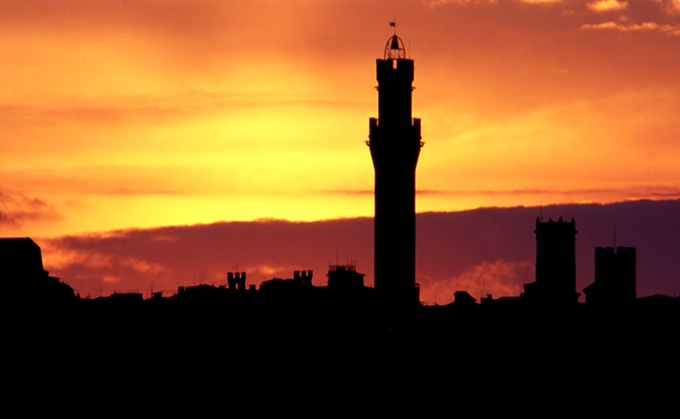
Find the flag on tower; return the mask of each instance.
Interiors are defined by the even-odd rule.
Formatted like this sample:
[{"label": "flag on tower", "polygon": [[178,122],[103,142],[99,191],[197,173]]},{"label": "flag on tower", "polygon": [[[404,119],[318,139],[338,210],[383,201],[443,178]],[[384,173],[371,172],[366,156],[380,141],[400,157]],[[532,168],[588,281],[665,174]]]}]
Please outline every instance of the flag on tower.
[{"label": "flag on tower", "polygon": [[394,22],[389,22],[389,25],[394,27],[395,25],[396,27],[396,22],[392,21]]}]

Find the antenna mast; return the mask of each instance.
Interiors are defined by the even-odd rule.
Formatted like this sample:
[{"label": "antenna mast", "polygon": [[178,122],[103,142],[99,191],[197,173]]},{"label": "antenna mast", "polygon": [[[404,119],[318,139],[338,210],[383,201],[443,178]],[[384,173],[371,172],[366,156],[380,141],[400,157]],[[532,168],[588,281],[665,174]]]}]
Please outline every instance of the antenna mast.
[{"label": "antenna mast", "polygon": [[614,226],[614,249],[616,249],[616,226]]}]

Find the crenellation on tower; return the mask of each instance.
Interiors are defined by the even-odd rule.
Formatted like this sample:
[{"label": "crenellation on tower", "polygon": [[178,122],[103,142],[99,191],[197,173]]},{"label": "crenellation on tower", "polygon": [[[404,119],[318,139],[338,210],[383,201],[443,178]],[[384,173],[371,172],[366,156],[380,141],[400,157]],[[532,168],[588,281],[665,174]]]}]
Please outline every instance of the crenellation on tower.
[{"label": "crenellation on tower", "polygon": [[544,223],[537,217],[535,230],[536,238],[536,249],[535,282],[524,285],[525,292],[521,295],[525,299],[546,304],[573,304],[577,303],[579,295],[576,291],[575,239],[576,235],[575,221],[572,217],[571,222],[563,221],[561,217],[556,222],[551,219]]}]

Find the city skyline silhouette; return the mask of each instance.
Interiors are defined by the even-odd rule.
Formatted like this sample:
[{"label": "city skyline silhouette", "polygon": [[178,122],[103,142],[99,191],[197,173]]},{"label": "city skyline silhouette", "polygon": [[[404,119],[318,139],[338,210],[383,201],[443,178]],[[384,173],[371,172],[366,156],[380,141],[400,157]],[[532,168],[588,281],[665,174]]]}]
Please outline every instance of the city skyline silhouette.
[{"label": "city skyline silhouette", "polygon": [[[287,279],[264,276],[259,286],[246,281],[247,271],[219,272],[223,277],[217,286],[214,281],[209,285],[206,281],[208,273],[202,265],[194,275],[193,286],[178,285],[176,292],[168,289],[167,277],[154,285],[152,278],[144,278],[150,282],[148,293],[153,301],[162,301],[167,298],[191,301],[219,301],[230,296],[226,301],[259,298],[271,303],[284,296],[305,301],[323,300],[333,296],[342,300],[362,295],[367,307],[375,306],[389,313],[407,313],[419,306],[438,305],[436,292],[433,303],[421,300],[419,279],[428,278],[416,270],[416,252],[415,171],[420,151],[424,144],[420,134],[421,120],[411,116],[414,73],[414,61],[406,58],[406,50],[395,29],[394,35],[388,39],[383,59],[376,59],[379,118],[369,119],[369,146],[375,170],[375,215],[373,219],[373,236],[374,284],[367,286],[364,274],[356,272],[356,259],[343,265],[339,263],[339,245],[336,243],[336,264],[328,263],[327,290],[324,295],[317,291],[325,288],[312,282],[313,270],[294,270],[294,277]],[[533,281],[526,283],[532,262],[521,260],[514,267],[522,266],[523,272],[512,278],[483,274],[474,279],[472,293],[479,293],[479,302],[488,306],[495,301],[503,304],[540,305],[560,307],[575,307],[582,293],[577,290],[577,262],[575,218],[567,219],[567,205],[563,215],[554,221],[549,217],[545,221],[543,205],[535,222],[536,248]],[[630,305],[637,297],[637,259],[635,247],[617,246],[614,221],[613,246],[595,247],[595,282],[582,289],[589,306]],[[43,270],[41,248],[30,238],[1,238],[3,276],[19,288],[9,294],[21,294],[30,301],[32,294],[48,300],[50,293],[54,293],[56,302],[63,299],[66,291],[80,300],[80,293]],[[106,298],[110,307],[136,305],[144,301],[144,293],[137,289],[125,291],[116,290]],[[442,297],[454,297],[453,303],[460,307],[477,305],[477,300],[457,281],[449,280],[451,289]],[[109,262],[128,264],[145,273],[163,269],[160,264],[155,267],[137,258],[131,263],[120,257]],[[672,287],[677,285],[677,270],[670,269],[659,276]],[[513,267],[503,256],[486,251],[502,268]],[[265,253],[261,236],[256,238],[254,253]],[[227,236],[241,246],[246,234]],[[104,297],[103,288],[94,286],[95,296],[99,302]],[[493,238],[482,234],[481,241],[486,245]],[[302,261],[296,263],[304,266],[308,256],[300,254]],[[655,219],[662,221],[661,212],[657,212]],[[317,242],[328,241],[329,237],[321,237]],[[677,232],[670,228],[671,236],[677,237]],[[483,213],[498,209],[479,209]],[[555,212],[551,207],[545,207],[546,212]],[[600,228],[610,223],[600,221]],[[173,242],[165,235],[161,240]],[[506,288],[514,285],[514,293]],[[93,297],[89,292],[85,298],[89,300]],[[675,201],[660,201],[661,205]],[[572,213],[579,208],[572,205]],[[27,288],[22,288],[23,277]],[[653,298],[662,298],[658,292]],[[426,238],[425,247],[431,246]],[[521,284],[523,291],[516,293]],[[500,243],[508,248],[510,243]]]},{"label": "city skyline silhouette", "polygon": [[[125,406],[129,398],[155,405],[168,399],[165,387],[173,387],[170,405],[188,401],[194,414],[212,405],[204,388],[216,391],[220,412],[271,405],[285,415],[284,400],[299,411],[317,388],[332,399],[330,406],[398,406],[403,413],[405,390],[415,403],[430,404],[433,394],[420,398],[410,387],[433,383],[446,404],[485,406],[481,400],[498,395],[521,397],[520,406],[563,411],[575,403],[575,387],[598,400],[586,407],[597,406],[608,392],[620,397],[615,385],[636,389],[641,384],[666,383],[679,319],[680,199],[670,199],[678,194],[672,175],[676,143],[665,142],[677,132],[677,124],[658,135],[653,152],[643,156],[632,135],[605,145],[562,129],[587,116],[592,108],[552,126],[527,123],[555,97],[495,131],[492,117],[486,124],[451,107],[444,113],[412,102],[415,62],[396,30],[376,63],[378,118],[369,117],[367,141],[320,123],[296,146],[295,123],[311,124],[325,116],[324,100],[295,97],[294,90],[249,104],[272,112],[247,126],[248,141],[214,135],[254,116],[243,105],[258,95],[238,99],[224,125],[197,124],[187,132],[162,120],[190,120],[227,97],[224,92],[184,90],[182,105],[170,110],[143,104],[121,92],[126,112],[101,95],[99,104],[51,109],[43,114],[31,106],[9,110],[25,119],[11,127],[36,147],[31,163],[46,167],[19,169],[14,162],[0,174],[11,174],[8,192],[0,189],[0,275],[9,325],[2,331],[9,350],[9,381],[41,402],[46,394],[77,402],[97,392],[96,407]],[[350,138],[357,149],[369,148],[374,170],[374,194],[346,180],[366,175],[355,167],[361,160],[347,157],[330,136]],[[55,126],[53,143],[41,145],[57,152],[53,161],[41,161],[36,131],[16,128],[47,116],[40,129]],[[594,203],[574,203],[567,192],[562,203],[542,197],[561,182],[595,197]],[[440,188],[444,184],[466,185],[469,196],[485,196],[499,205],[486,206],[480,201],[453,212],[457,188]],[[329,210],[374,196],[374,217]],[[628,16],[617,25],[582,23],[580,33],[608,31],[637,32]],[[457,5],[467,12],[499,6],[500,12],[523,12],[538,4],[504,3]],[[134,120],[160,133],[138,143],[124,132]],[[89,157],[85,143],[65,141],[64,134],[96,126]],[[451,112],[470,128],[446,140],[442,122]],[[594,14],[628,9],[628,3],[610,0],[584,4]],[[284,81],[287,68],[266,65],[253,56],[257,69]],[[113,22],[136,8],[125,1],[109,11]],[[210,12],[192,24],[192,14],[182,16],[191,28],[210,28]],[[184,60],[188,73],[207,69],[211,61]],[[260,218],[254,207],[273,208],[284,219]],[[311,210],[306,216],[286,216],[285,206]],[[416,171],[423,140],[430,142],[421,161],[434,161]],[[10,158],[20,155],[25,143],[9,143]],[[514,139],[515,157],[496,142]],[[677,28],[668,24],[655,35],[673,37]],[[503,108],[507,117],[520,109],[521,100]],[[178,26],[168,15],[151,14],[170,27]],[[542,199],[539,206],[500,198]],[[340,111],[335,117],[353,127],[355,119]],[[533,131],[557,136],[554,142],[540,141]],[[648,124],[625,112],[633,126],[649,128]],[[663,3],[665,15],[675,17],[675,3]],[[202,215],[197,218],[178,216],[188,208]],[[471,167],[475,152],[487,164]],[[64,132],[57,128],[66,120],[77,121]],[[215,220],[207,213],[218,208],[225,212]],[[644,172],[644,186],[629,180]],[[65,160],[58,151],[81,151]],[[371,395],[356,394],[366,381]],[[44,236],[26,237],[43,226]],[[669,100],[655,110],[677,107]],[[474,131],[475,145],[463,147]],[[620,157],[635,152],[639,162]],[[26,233],[24,237],[8,237],[4,232]],[[268,84],[259,71],[249,75]],[[184,389],[199,386],[199,397]],[[436,1],[428,9],[450,6]],[[542,116],[551,120],[556,107]],[[519,123],[519,133],[506,131]],[[432,142],[426,126],[432,121]]]},{"label": "city skyline silhouette", "polygon": [[[128,278],[155,277],[156,286],[173,288],[195,282],[219,283],[243,256],[205,268],[205,263],[187,269],[179,259],[162,264],[144,252],[125,254],[125,246],[102,250],[95,246],[113,237],[132,237],[144,229],[154,243],[165,238],[154,233],[168,227],[246,221],[253,232],[261,228],[255,220],[265,217],[322,224],[320,220],[372,215],[371,163],[359,145],[367,139],[365,125],[358,122],[375,114],[375,84],[368,66],[377,57],[384,42],[386,24],[366,23],[366,32],[328,31],[321,22],[337,54],[319,53],[316,43],[306,43],[317,26],[291,39],[273,37],[274,27],[259,26],[257,38],[270,43],[249,45],[246,35],[253,33],[236,24],[223,32],[239,34],[227,40],[214,31],[215,19],[229,9],[208,3],[190,11],[182,23],[172,19],[182,6],[163,15],[169,18],[148,26],[131,26],[146,33],[177,29],[172,37],[128,38],[128,45],[105,42],[104,34],[92,30],[90,22],[101,22],[111,33],[128,33],[129,27],[121,23],[132,15],[144,21],[149,16],[134,5],[116,5],[107,16],[84,5],[77,18],[54,5],[51,17],[44,17],[41,38],[70,20],[76,24],[53,41],[85,60],[81,72],[68,55],[48,56],[13,25],[6,25],[20,48],[33,52],[33,61],[5,59],[12,70],[3,97],[8,117],[3,151],[0,230],[5,237],[34,237],[43,249],[47,270],[71,281],[82,295],[153,288],[152,282],[128,284]],[[398,6],[411,12],[412,22],[397,21],[409,57],[416,59],[416,114],[424,119],[424,140],[432,147],[431,158],[418,166],[417,213],[468,211],[493,206],[534,208],[534,218],[542,201],[553,219],[577,210],[581,201],[603,204],[639,199],[677,199],[676,169],[678,123],[675,122],[677,73],[663,69],[674,68],[678,55],[645,53],[646,61],[638,59],[640,51],[670,51],[678,44],[673,4],[621,5],[619,10],[597,2],[547,7],[509,2],[504,5]],[[443,283],[467,280],[474,295],[491,289],[493,282],[509,282],[503,293],[516,294],[519,278],[531,277],[532,253],[527,252],[510,260],[494,252],[433,277],[422,271],[416,279],[443,287]],[[644,268],[674,259],[677,237],[668,232],[667,241],[645,254],[642,246],[627,238],[636,229],[621,224],[648,222],[642,218],[620,218],[590,244],[589,236],[575,243],[588,257],[577,257],[577,284],[582,287],[590,283],[588,247],[611,247],[616,228],[620,244],[638,249],[643,277],[669,277]],[[287,248],[288,261],[268,267],[266,260],[252,267],[255,281],[333,259],[340,237],[324,243],[323,258],[302,256],[295,247]],[[340,246],[346,260],[357,260],[368,284],[373,284],[373,263],[354,246]],[[512,31],[517,40],[493,37],[514,24],[499,15],[517,18],[525,29]],[[72,36],[90,33],[104,47],[93,50]],[[543,41],[534,41],[535,54],[522,49],[521,40],[543,32]],[[452,290],[429,292],[426,302],[447,302]],[[451,236],[441,246],[464,246],[471,236]],[[182,52],[198,60],[165,60],[164,52]],[[20,20],[22,5],[10,6],[3,18]],[[639,84],[639,74],[653,74],[658,85]],[[562,27],[536,17],[549,16],[569,23]],[[187,47],[181,40],[213,39],[215,44],[193,43]],[[486,29],[490,35],[465,42],[465,34],[482,34]],[[239,57],[260,56],[225,62],[226,50]],[[515,236],[516,242],[533,244],[531,235]],[[275,61],[277,78],[267,77],[267,70]],[[251,241],[250,233],[229,238],[234,241]],[[157,84],[143,83],[150,68]],[[531,228],[516,220],[509,221],[517,229]],[[660,292],[675,293],[673,285],[665,284]],[[564,34],[574,35],[572,44],[562,43]],[[652,12],[659,23],[644,25]],[[123,67],[109,69],[103,63],[118,62]],[[151,46],[157,53],[139,59]],[[30,84],[20,73],[34,76]],[[273,52],[286,51],[285,60]]]}]

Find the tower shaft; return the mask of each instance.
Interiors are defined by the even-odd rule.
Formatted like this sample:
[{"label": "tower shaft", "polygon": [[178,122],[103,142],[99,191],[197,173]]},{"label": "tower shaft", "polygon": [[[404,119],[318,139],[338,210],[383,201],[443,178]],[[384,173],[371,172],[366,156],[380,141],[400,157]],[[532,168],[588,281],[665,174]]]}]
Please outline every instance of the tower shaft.
[{"label": "tower shaft", "polygon": [[[386,58],[377,60],[377,74],[379,97],[379,117],[370,119],[369,145],[375,172],[374,265],[375,288],[386,304],[397,307],[412,307],[418,300],[415,279],[416,216],[415,211],[415,173],[421,146],[420,119],[412,119],[411,113],[414,72],[414,61],[403,58],[391,59],[386,53]],[[399,45],[396,35],[391,39],[391,45]]]}]

